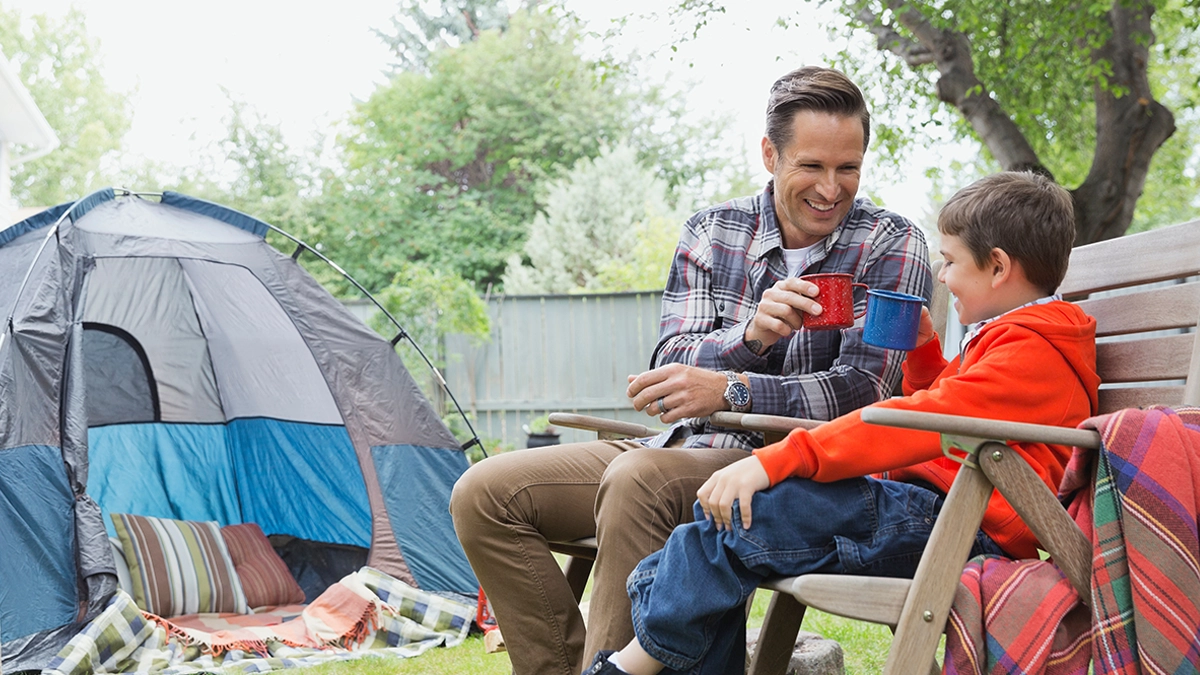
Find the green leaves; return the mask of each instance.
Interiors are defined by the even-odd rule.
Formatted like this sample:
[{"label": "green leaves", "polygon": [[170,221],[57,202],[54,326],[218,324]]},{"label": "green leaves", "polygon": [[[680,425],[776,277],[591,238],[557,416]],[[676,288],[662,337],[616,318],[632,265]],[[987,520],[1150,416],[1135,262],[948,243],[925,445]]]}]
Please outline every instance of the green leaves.
[{"label": "green leaves", "polygon": [[524,250],[527,266],[517,254],[510,257],[504,278],[505,292],[523,294],[644,290],[663,288],[683,215],[673,211],[666,201],[666,184],[638,162],[635,151],[626,144],[604,151],[595,160],[581,159],[566,177],[550,184],[546,197],[546,212],[535,217]]},{"label": "green leaves", "polygon": [[[129,129],[131,117],[127,95],[110,89],[100,71],[99,45],[87,32],[82,12],[72,8],[58,20],[45,15],[35,15],[24,21],[16,11],[0,9],[0,43],[39,108],[60,139],[61,146],[47,156],[12,167],[13,198],[24,205],[53,205],[78,198],[112,183],[102,170],[103,159],[120,147],[121,139]],[[14,154],[19,156],[24,151],[18,147]]]},{"label": "green leaves", "polygon": [[483,30],[455,46],[431,50],[423,69],[400,71],[358,106],[339,145],[345,169],[324,185],[326,241],[332,254],[370,289],[384,287],[407,260],[455,271],[482,291],[499,286],[509,257],[521,252],[531,225],[543,211],[546,186],[581,160],[599,156],[602,147],[627,143],[639,160],[656,169],[666,182],[670,203],[700,188],[729,165],[722,143],[723,120],[709,119],[696,123],[681,122],[686,112],[683,97],[639,80],[631,67],[580,56],[581,29],[573,18],[554,9],[518,12],[507,19],[504,29]]}]

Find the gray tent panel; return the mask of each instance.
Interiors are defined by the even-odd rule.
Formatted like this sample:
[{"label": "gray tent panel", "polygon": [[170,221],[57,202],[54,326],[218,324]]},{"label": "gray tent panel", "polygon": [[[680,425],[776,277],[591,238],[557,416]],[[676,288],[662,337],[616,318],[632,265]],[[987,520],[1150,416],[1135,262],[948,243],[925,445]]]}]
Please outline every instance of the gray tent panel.
[{"label": "gray tent panel", "polygon": [[292,321],[258,279],[243,267],[193,260],[181,260],[210,350],[226,419],[258,417],[341,425],[343,421],[325,379]]},{"label": "gray tent panel", "polygon": [[120,199],[97,205],[85,218],[75,224],[80,231],[101,234],[109,234],[127,237],[181,240],[204,244],[245,244],[256,245],[262,242],[262,237],[239,228],[230,226],[194,212],[135,199]]},{"label": "gray tent panel", "polygon": [[[83,322],[118,327],[130,335],[144,350],[156,381],[162,421],[179,422],[224,422],[226,418],[222,411],[206,339],[193,306],[190,290],[179,261],[162,258],[100,258],[87,281],[88,294],[83,308]],[[101,293],[91,293],[92,288],[105,290]]]}]

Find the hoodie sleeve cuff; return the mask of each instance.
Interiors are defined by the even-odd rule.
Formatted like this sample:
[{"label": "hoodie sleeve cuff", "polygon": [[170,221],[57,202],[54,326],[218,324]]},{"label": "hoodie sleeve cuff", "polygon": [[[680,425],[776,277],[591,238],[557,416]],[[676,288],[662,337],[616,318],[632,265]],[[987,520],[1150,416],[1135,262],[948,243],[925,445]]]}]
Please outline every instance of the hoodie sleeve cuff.
[{"label": "hoodie sleeve cuff", "polygon": [[942,347],[936,333],[933,338],[924,344],[909,352],[902,366],[905,382],[911,384],[914,389],[923,389],[928,387],[944,369],[947,363],[942,355]]},{"label": "hoodie sleeve cuff", "polygon": [[795,429],[782,441],[768,445],[752,451],[759,459],[767,473],[772,486],[789,477],[811,478],[815,471],[815,464],[810,447],[814,441],[807,429]]}]

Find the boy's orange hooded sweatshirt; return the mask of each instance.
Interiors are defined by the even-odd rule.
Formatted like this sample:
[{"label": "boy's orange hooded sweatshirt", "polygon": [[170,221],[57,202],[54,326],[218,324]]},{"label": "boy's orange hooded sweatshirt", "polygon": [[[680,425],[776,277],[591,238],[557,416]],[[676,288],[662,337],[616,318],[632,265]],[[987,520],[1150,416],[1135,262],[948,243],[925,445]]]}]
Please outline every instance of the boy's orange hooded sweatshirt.
[{"label": "boy's orange hooded sweatshirt", "polygon": [[[1075,306],[1062,300],[1015,309],[986,324],[965,348],[964,353],[947,364],[936,338],[910,353],[904,365],[904,396],[873,404],[880,407],[1070,427],[1097,413],[1098,376],[1095,371],[1095,321]],[[924,480],[947,492],[961,464],[943,457],[938,433],[865,424],[857,410],[811,430],[796,429],[783,441],[755,450],[773,485],[791,476],[826,482],[873,474],[893,480]],[[985,513],[981,529],[1006,551],[1017,558],[1036,557],[1037,541],[1006,500],[995,491]],[[1010,442],[1052,490],[1056,491],[1071,451],[1068,447],[1036,443]]]}]

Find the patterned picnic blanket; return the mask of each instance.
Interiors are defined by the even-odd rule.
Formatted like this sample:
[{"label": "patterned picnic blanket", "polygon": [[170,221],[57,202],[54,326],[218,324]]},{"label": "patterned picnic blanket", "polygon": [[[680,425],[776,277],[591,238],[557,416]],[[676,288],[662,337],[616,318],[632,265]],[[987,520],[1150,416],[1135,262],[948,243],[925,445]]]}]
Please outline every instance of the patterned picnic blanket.
[{"label": "patterned picnic blanket", "polygon": [[439,645],[456,646],[464,641],[476,610],[472,604],[422,591],[366,566],[338,582],[307,606],[291,606],[256,615],[203,614],[169,620],[139,610],[129,595],[119,590],[105,610],[59,652],[42,675],[83,675],[87,673],[249,673],[383,654],[410,657]]},{"label": "patterned picnic blanket", "polygon": [[1085,674],[1091,659],[1095,675],[1200,672],[1200,539],[1196,528],[1200,504],[1200,408],[1131,409],[1089,419],[1081,426],[1099,431],[1103,445],[1099,453],[1076,448],[1065,475],[1059,495],[1070,498],[1069,511],[1093,544],[1091,614],[1056,568],[1048,562],[974,559],[964,571],[948,624],[945,674],[1013,673]]}]

